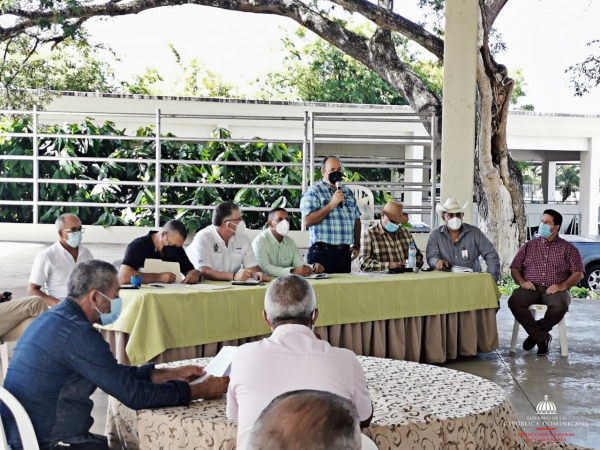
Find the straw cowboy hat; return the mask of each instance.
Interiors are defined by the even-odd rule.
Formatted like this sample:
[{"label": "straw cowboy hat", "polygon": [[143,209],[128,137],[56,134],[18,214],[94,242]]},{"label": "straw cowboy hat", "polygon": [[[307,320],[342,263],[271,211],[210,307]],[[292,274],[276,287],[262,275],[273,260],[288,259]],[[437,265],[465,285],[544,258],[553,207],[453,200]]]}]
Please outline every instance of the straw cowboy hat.
[{"label": "straw cowboy hat", "polygon": [[406,216],[403,216],[403,206],[400,202],[388,201],[381,212],[393,222],[398,224],[407,222]]},{"label": "straw cowboy hat", "polygon": [[463,213],[469,203],[467,201],[462,207],[459,201],[454,197],[449,197],[443,205],[436,205],[436,211],[442,216],[444,212],[453,213]]}]

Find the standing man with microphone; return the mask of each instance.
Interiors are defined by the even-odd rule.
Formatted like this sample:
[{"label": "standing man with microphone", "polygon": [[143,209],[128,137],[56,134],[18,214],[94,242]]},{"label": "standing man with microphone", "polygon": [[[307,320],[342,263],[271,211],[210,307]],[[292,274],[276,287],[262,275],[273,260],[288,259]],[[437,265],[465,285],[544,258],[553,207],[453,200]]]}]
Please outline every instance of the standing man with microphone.
[{"label": "standing man with microphone", "polygon": [[359,255],[361,229],[360,214],[353,192],[341,184],[343,168],[340,160],[333,156],[326,156],[321,162],[321,172],[323,179],[304,192],[301,200],[300,207],[303,219],[303,224],[309,229],[310,245],[306,261],[310,264],[319,263],[325,267],[328,273],[351,273],[351,262]]}]

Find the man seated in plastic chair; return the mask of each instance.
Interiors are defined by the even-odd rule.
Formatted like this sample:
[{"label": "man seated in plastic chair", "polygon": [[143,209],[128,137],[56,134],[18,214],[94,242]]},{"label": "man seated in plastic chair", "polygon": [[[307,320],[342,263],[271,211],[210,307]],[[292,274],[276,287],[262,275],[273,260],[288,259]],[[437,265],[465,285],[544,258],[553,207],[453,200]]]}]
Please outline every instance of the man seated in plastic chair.
[{"label": "man seated in plastic chair", "polygon": [[356,355],[348,349],[336,348],[316,336],[313,329],[318,316],[315,293],[308,281],[297,275],[289,275],[275,279],[265,293],[263,317],[268,327],[273,331],[271,336],[260,341],[244,344],[236,352],[231,365],[231,381],[227,396],[227,417],[238,422],[239,435],[254,424],[263,409],[276,397],[285,392],[300,389],[315,389],[333,392],[351,400],[356,407],[363,426],[369,426],[373,410],[364,371]]},{"label": "man seated in plastic chair", "polygon": [[[552,337],[549,332],[562,320],[567,311],[571,301],[570,288],[578,283],[584,276],[584,266],[579,251],[570,243],[558,236],[563,220],[561,213],[550,209],[543,212],[539,229],[539,236],[529,241],[520,248],[511,265],[511,275],[519,286],[509,298],[508,305],[515,318],[527,332],[528,336],[523,343],[523,349],[529,351],[537,345],[539,356],[547,355]],[[528,309],[533,304],[543,304],[547,306],[547,311],[543,318],[536,321]]]},{"label": "man seated in plastic chair", "polygon": [[[169,369],[155,369],[152,363],[137,367],[120,365],[115,359],[108,344],[93,325],[100,322],[100,314],[109,313],[111,301],[117,297],[120,287],[115,266],[104,261],[90,260],[77,265],[69,277],[67,298],[35,320],[28,328],[17,343],[4,386],[23,406],[30,417],[41,449],[53,448],[60,442],[69,445],[69,450],[109,450],[107,437],[89,433],[93,422],[91,415],[93,404],[89,397],[98,387],[132,409],[139,409],[185,405],[196,399],[219,398],[226,392],[228,377],[212,377],[192,386],[188,383],[205,373],[202,367],[191,366]],[[17,425],[10,411],[3,407],[0,409],[8,442],[13,450],[22,450]]]},{"label": "man seated in plastic chair", "polygon": [[361,434],[359,426],[359,417],[355,407],[349,400],[329,392],[313,390],[299,390],[285,393],[274,399],[262,412],[251,431],[246,450],[314,450],[318,449],[339,450],[361,450]]},{"label": "man seated in plastic chair", "polygon": [[37,296],[32,296],[23,298],[13,301],[11,296],[6,296],[0,293],[0,344],[3,342],[16,341],[23,332],[32,319],[38,317],[42,312],[46,311],[48,307],[42,298]]}]

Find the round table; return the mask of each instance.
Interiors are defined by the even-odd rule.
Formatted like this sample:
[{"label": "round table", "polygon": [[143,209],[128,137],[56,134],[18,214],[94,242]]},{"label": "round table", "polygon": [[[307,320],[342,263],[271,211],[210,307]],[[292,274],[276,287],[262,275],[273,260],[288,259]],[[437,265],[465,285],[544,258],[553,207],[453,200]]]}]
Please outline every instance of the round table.
[{"label": "round table", "polygon": [[[526,442],[513,409],[505,393],[498,385],[474,375],[435,366],[404,361],[358,356],[365,371],[370,393],[374,406],[374,416],[370,427],[362,431],[377,443],[378,449],[475,449],[479,448],[508,449],[531,449],[533,444]],[[116,449],[205,449],[234,450],[236,445],[237,424],[225,418],[226,399],[193,402],[189,407],[174,407],[134,411],[110,397],[106,432],[111,448]],[[186,364],[206,365],[211,358],[201,358],[164,364],[163,367],[173,367]]]}]

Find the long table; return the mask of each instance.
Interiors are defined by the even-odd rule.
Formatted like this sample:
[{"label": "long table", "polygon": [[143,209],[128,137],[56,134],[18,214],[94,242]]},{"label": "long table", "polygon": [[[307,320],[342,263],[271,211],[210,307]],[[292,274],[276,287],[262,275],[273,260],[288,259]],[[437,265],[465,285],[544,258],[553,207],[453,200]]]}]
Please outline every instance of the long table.
[{"label": "long table", "polygon": [[[364,369],[374,409],[372,423],[363,432],[375,442],[379,450],[447,449],[468,450],[479,448],[502,450],[574,450],[583,448],[561,442],[544,442],[544,438],[534,438],[538,442],[528,442],[506,393],[497,385],[474,375],[435,366],[386,359],[358,357]],[[110,396],[105,434],[112,450],[212,449],[235,450],[237,445],[237,424],[225,417],[226,399],[193,401],[189,406],[149,409],[134,411]],[[190,364],[207,365],[208,358],[168,363],[169,367]]]},{"label": "long table", "polygon": [[[437,363],[463,355],[472,355],[493,350],[498,346],[495,314],[500,294],[490,274],[455,274],[434,271],[381,276],[361,276],[354,274],[336,274],[327,279],[309,281],[315,290],[320,311],[315,330],[333,345],[349,348],[361,355]],[[270,331],[261,319],[266,286],[233,286],[223,290],[204,290],[200,287],[174,287],[156,288],[144,286],[138,290],[121,290],[123,309],[120,317],[114,324],[104,327],[102,331],[120,362],[135,365],[149,361],[164,362],[202,356],[214,356],[223,344],[236,345],[268,335]],[[226,283],[204,282],[209,285],[222,286]]]}]

